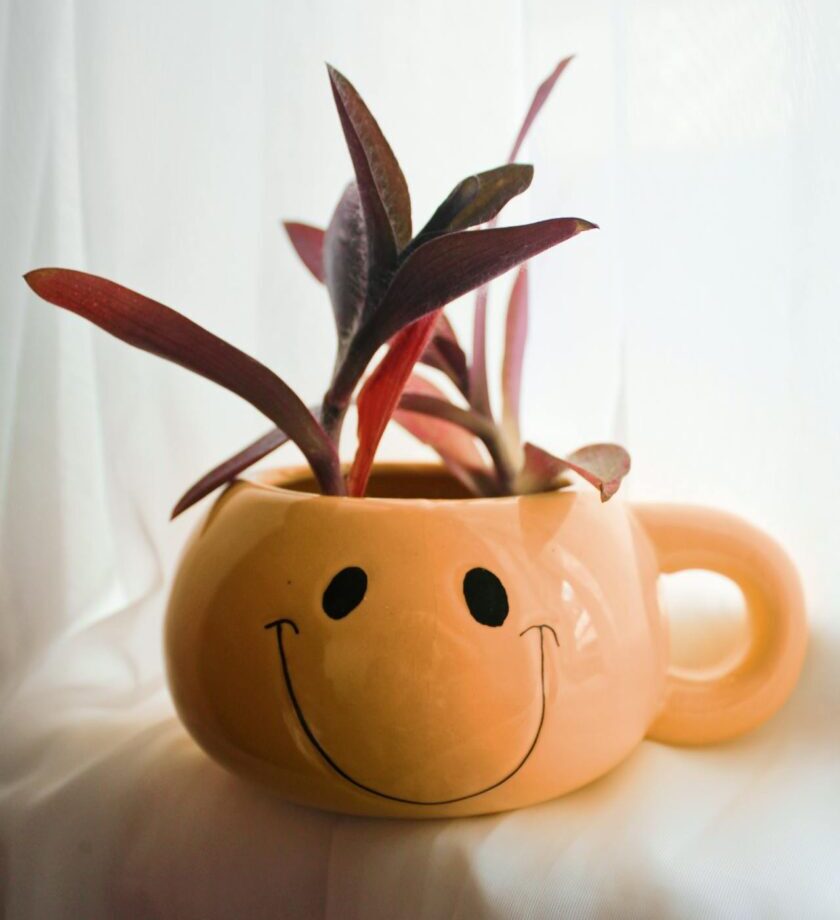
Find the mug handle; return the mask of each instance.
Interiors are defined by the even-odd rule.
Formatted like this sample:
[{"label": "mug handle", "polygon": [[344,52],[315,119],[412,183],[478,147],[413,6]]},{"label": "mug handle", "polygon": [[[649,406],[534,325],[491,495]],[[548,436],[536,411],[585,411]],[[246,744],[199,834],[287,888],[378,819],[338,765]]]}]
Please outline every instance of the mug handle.
[{"label": "mug handle", "polygon": [[691,672],[667,673],[663,705],[646,737],[671,744],[706,744],[735,737],[760,725],[782,705],[793,690],[802,667],[807,644],[807,627],[802,587],[796,569],[784,550],[768,535],[734,515],[701,507],[664,504],[633,505],[633,512],[653,545],[661,575],[689,569],[707,569],[734,581],[745,597],[750,644],[740,662],[725,673]]}]

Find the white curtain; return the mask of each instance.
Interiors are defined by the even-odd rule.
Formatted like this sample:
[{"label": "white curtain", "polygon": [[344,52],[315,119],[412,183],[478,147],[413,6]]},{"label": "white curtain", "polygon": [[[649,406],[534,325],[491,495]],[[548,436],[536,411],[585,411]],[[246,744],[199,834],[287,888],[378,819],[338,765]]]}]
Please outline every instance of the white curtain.
[{"label": "white curtain", "polygon": [[[485,917],[838,916],[840,843],[840,487],[840,260],[836,254],[840,205],[840,10],[834,0],[458,0],[237,0],[2,0],[0,14],[0,884],[7,918]],[[537,169],[531,192],[510,207],[510,220],[574,214],[602,227],[535,260],[524,403],[527,434],[558,451],[608,437],[624,442],[635,459],[623,498],[691,501],[733,509],[773,533],[791,550],[805,581],[814,638],[800,689],[771,724],[740,742],[700,751],[646,744],[606,780],[556,802],[510,815],[456,822],[380,822],[335,817],[288,806],[225,775],[197,750],[175,720],[163,678],[159,636],[167,589],[180,548],[201,510],[169,524],[167,511],[190,481],[267,427],[252,409],[214,386],[125,346],[34,298],[20,277],[29,268],[58,264],[104,275],[170,304],[278,369],[309,401],[321,394],[331,365],[331,317],[324,293],[297,263],[278,226],[281,216],[324,224],[350,171],[322,64],[328,59],[355,81],[388,134],[411,185],[419,221],[462,176],[503,161],[531,91],[562,55],[577,54],[533,131],[526,153]],[[691,601],[713,619],[724,602],[712,581],[694,581]],[[422,449],[395,430],[387,435],[382,455],[420,456]],[[505,280],[491,302],[492,354],[498,355]],[[449,309],[456,326],[467,336],[471,309],[466,301]]]}]

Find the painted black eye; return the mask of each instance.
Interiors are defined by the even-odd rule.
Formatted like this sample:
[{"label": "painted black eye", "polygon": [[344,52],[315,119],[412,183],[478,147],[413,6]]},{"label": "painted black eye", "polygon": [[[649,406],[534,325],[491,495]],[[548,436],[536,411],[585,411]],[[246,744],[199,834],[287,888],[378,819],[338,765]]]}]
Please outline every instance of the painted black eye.
[{"label": "painted black eye", "polygon": [[355,609],[361,602],[366,592],[367,584],[367,576],[363,569],[354,566],[343,569],[334,576],[324,592],[322,600],[322,606],[325,613],[334,620],[342,619]]},{"label": "painted black eye", "polygon": [[505,620],[509,611],[508,599],[504,586],[496,575],[483,568],[473,568],[465,576],[463,586],[464,595],[471,614],[476,621],[483,625],[494,627],[501,626]]}]

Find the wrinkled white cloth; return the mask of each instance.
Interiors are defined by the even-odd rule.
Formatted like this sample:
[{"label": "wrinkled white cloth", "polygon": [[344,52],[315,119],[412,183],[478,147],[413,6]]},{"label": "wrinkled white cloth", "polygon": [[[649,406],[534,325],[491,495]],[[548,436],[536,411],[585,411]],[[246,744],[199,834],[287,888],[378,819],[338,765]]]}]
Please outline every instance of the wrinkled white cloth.
[{"label": "wrinkled white cloth", "polygon": [[[288,4],[256,0],[119,4],[95,0],[7,0],[0,8],[0,792],[0,915],[6,920],[129,918],[652,918],[840,916],[840,492],[837,488],[840,325],[838,63],[840,12],[831,0],[718,0],[702,4],[491,0]],[[803,678],[791,702],[767,726],[735,743],[684,750],[646,742],[612,774],[573,795],[516,813],[459,821],[397,822],[332,816],[289,805],[224,773],[197,749],[174,718],[162,671],[160,624],[177,554],[200,511],[169,525],[168,509],[191,480],[268,426],[249,407],[200,380],[128,348],[33,298],[19,276],[32,267],[61,264],[105,275],[172,305],[280,370],[308,401],[318,397],[331,367],[332,329],[326,295],[299,266],[276,225],[280,216],[324,224],[350,171],[322,67],[326,58],[350,75],[379,118],[413,187],[417,226],[460,177],[503,160],[532,89],[562,55],[578,53],[536,126],[525,154],[537,167],[530,194],[510,207],[510,221],[576,214],[603,227],[534,261],[523,423],[529,437],[559,452],[602,438],[624,441],[635,459],[623,496],[725,506],[770,531],[788,547],[803,573],[814,634]],[[491,301],[491,356],[499,357],[504,281]],[[697,580],[692,600],[715,624],[715,586]],[[392,431],[384,456],[424,456],[407,436]],[[456,303],[449,312],[468,342],[469,306]],[[709,636],[696,617],[686,645],[703,645]]]}]

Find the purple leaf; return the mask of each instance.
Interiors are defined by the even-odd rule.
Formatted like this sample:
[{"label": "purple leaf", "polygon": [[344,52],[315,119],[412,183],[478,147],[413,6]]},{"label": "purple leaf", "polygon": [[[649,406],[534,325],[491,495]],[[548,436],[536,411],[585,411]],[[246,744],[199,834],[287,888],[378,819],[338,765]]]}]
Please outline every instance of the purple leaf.
[{"label": "purple leaf", "polygon": [[512,163],[517,157],[521,147],[533,123],[552,91],[557,81],[573,58],[570,56],[560,61],[552,72],[538,87],[511,151],[508,161]]},{"label": "purple leaf", "polygon": [[374,283],[374,292],[394,266],[399,252],[411,239],[411,205],[406,181],[395,157],[379,126],[352,84],[339,72],[328,65],[328,71],[334,97],[356,176],[368,237],[369,281]]},{"label": "purple leaf", "polygon": [[421,363],[440,371],[446,375],[455,385],[463,395],[467,396],[469,388],[467,358],[457,339],[456,332],[442,311],[438,317],[433,337],[420,359]]},{"label": "purple leaf", "polygon": [[505,348],[502,375],[502,392],[503,400],[502,423],[510,448],[518,448],[520,425],[519,417],[522,369],[528,326],[528,279],[527,266],[522,265],[519,269],[510,295],[506,320]]},{"label": "purple leaf", "polygon": [[355,328],[364,307],[367,291],[367,239],[364,219],[357,182],[352,182],[346,188],[336,208],[326,232],[324,243],[324,273],[333,309],[341,353]]},{"label": "purple leaf", "polygon": [[237,475],[263,458],[276,449],[289,441],[288,436],[278,428],[274,428],[254,442],[207,473],[183,494],[172,510],[171,519],[173,519],[219,487],[233,480]]},{"label": "purple leaf", "polygon": [[533,166],[517,164],[507,164],[500,167],[468,177],[460,182],[440,206],[417,236],[418,241],[440,233],[466,229],[485,223],[493,219],[512,198],[522,193],[530,186],[533,176]]},{"label": "purple leaf", "polygon": [[595,224],[576,218],[558,218],[515,227],[460,231],[430,240],[413,252],[398,269],[384,297],[368,323],[368,336],[377,346],[383,344],[400,329],[538,254],[582,232],[596,228]]},{"label": "purple leaf", "polygon": [[595,224],[576,218],[559,218],[531,224],[506,228],[460,231],[432,239],[410,254],[397,271],[376,310],[359,328],[325,398],[327,404],[345,404],[377,349],[403,328],[541,252],[582,232],[596,228]]},{"label": "purple leaf", "polygon": [[324,240],[324,231],[316,227],[296,222],[283,222],[283,226],[295,250],[302,261],[316,279],[323,283],[325,279],[322,255]]},{"label": "purple leaf", "polygon": [[[419,440],[434,449],[454,476],[469,490],[475,494],[493,494],[495,488],[492,473],[478,448],[475,438],[461,427],[428,414],[397,408],[393,416],[394,420]],[[411,394],[431,396],[444,399],[444,393],[426,379],[414,374],[409,379],[404,389],[402,399]]]},{"label": "purple leaf", "polygon": [[523,493],[543,491],[559,487],[562,483],[562,474],[571,470],[599,489],[602,501],[606,501],[616,493],[623,478],[630,470],[630,457],[626,450],[618,445],[601,443],[586,446],[561,459],[527,442],[524,446],[524,467],[517,484],[517,491]]},{"label": "purple leaf", "polygon": [[245,399],[287,433],[303,452],[325,493],[339,494],[344,490],[337,453],[319,423],[288,385],[262,364],[172,309],[106,279],[73,270],[46,268],[30,272],[24,277],[32,290],[48,302],[82,316],[128,344],[178,364],[218,384]]},{"label": "purple leaf", "polygon": [[[211,470],[186,491],[175,505],[171,514],[172,520],[217,488],[231,481],[242,472],[290,440],[287,435],[278,428],[273,428],[255,441]],[[313,415],[317,417],[320,411],[320,406],[309,407]]]}]

